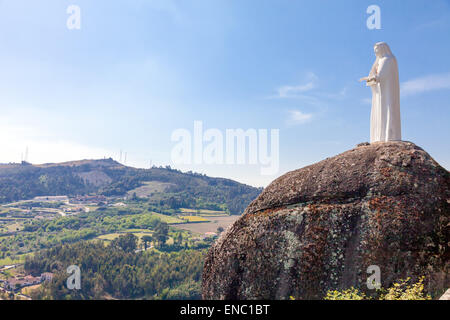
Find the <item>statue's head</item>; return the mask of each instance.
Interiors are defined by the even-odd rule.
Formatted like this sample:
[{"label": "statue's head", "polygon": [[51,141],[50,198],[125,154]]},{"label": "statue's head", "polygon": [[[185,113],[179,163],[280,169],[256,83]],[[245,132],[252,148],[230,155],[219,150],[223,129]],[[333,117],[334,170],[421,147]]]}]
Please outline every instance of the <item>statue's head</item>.
[{"label": "statue's head", "polygon": [[393,57],[393,55],[387,43],[383,42],[379,42],[374,45],[374,51],[377,58],[386,57]]}]

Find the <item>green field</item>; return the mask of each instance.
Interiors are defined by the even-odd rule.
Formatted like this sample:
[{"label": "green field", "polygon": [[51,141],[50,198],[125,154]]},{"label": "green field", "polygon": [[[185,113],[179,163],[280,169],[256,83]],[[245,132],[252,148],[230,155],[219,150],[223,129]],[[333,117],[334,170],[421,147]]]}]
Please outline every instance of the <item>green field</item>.
[{"label": "green field", "polygon": [[123,233],[110,233],[112,234],[107,234],[99,236],[96,238],[103,240],[111,241],[119,237],[119,236],[125,234]]},{"label": "green field", "polygon": [[7,257],[3,259],[0,259],[0,266],[2,266],[16,264],[24,263],[25,261],[26,256],[30,255],[32,253],[27,253],[29,254],[25,254],[15,257],[13,260],[11,257]]},{"label": "green field", "polygon": [[169,224],[174,224],[183,223],[186,222],[182,220],[177,217],[176,217],[165,215],[158,213],[152,212],[152,216],[153,215],[160,219],[160,220]]},{"label": "green field", "polygon": [[180,216],[180,219],[182,219],[188,222],[192,223],[205,222],[209,222],[209,220],[204,218],[200,216]]}]

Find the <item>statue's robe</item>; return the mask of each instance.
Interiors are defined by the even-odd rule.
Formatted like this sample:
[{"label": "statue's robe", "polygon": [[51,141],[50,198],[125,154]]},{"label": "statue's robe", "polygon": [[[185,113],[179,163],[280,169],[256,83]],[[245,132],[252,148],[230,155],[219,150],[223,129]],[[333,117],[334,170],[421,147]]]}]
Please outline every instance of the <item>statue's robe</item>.
[{"label": "statue's robe", "polygon": [[370,131],[370,142],[401,140],[400,104],[400,92],[398,67],[396,58],[392,56],[382,57],[378,60],[377,65],[369,77],[374,77],[375,81],[368,83],[372,90],[371,130]]}]

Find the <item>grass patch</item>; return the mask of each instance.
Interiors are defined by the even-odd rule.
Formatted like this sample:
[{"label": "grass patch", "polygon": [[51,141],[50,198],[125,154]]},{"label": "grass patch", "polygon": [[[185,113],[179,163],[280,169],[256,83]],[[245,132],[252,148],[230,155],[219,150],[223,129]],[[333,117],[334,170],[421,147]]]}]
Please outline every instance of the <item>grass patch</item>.
[{"label": "grass patch", "polygon": [[41,286],[41,284],[36,284],[38,285],[35,285],[27,287],[21,289],[21,292],[22,294],[30,296],[30,294],[34,291],[38,290]]},{"label": "grass patch", "polygon": [[20,264],[25,262],[25,257],[33,253],[29,253],[21,255],[14,257],[16,258],[7,257],[3,259],[0,259],[0,266],[11,265],[16,264]]},{"label": "grass patch", "polygon": [[23,229],[23,226],[21,224],[17,223],[13,223],[13,224],[6,225],[6,227],[8,231],[8,232],[12,232],[19,231]]},{"label": "grass patch", "polygon": [[103,235],[97,237],[97,239],[111,241],[117,238],[121,235],[123,235],[123,233],[112,233]]},{"label": "grass patch", "polygon": [[197,216],[180,216],[180,218],[190,223],[201,222],[208,222],[210,221],[204,218],[205,217]]},{"label": "grass patch", "polygon": [[183,222],[186,222],[176,217],[172,216],[164,215],[159,213],[151,212],[152,214],[153,215],[160,219],[160,220],[169,224],[185,223]]}]

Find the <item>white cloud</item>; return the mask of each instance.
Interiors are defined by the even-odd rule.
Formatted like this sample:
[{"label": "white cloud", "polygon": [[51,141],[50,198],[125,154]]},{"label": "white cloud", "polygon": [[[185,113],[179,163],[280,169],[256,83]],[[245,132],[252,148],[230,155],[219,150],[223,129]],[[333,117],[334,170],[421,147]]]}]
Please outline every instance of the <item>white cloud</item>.
[{"label": "white cloud", "polygon": [[401,84],[401,94],[404,96],[418,94],[430,91],[446,89],[450,89],[450,73],[443,74],[434,74],[421,77],[406,81]]},{"label": "white cloud", "polygon": [[74,142],[52,137],[41,129],[34,128],[30,126],[11,125],[5,118],[0,118],[0,163],[17,162],[21,161],[24,156],[28,148],[28,161],[35,164],[54,162],[60,162],[84,159],[100,159],[104,157],[109,157],[113,155],[110,151],[102,148],[89,146]]},{"label": "white cloud", "polygon": [[317,87],[317,83],[319,79],[314,73],[308,73],[307,77],[307,81],[306,83],[294,86],[283,86],[279,88],[278,89],[278,97],[282,98],[286,98],[295,97],[299,94],[315,89]]},{"label": "white cloud", "polygon": [[271,98],[281,99],[286,98],[294,99],[302,101],[303,104],[314,107],[320,111],[319,113],[306,113],[300,110],[292,110],[288,111],[288,117],[286,121],[287,125],[299,125],[311,122],[316,115],[321,113],[323,114],[327,108],[329,101],[343,100],[347,95],[347,87],[343,87],[338,93],[332,93],[316,90],[318,87],[319,77],[311,72],[307,74],[305,82],[296,86],[288,85],[284,86],[277,89],[277,95]]},{"label": "white cloud", "polygon": [[324,92],[316,90],[319,86],[318,87],[319,77],[315,74],[311,72],[307,74],[305,82],[301,84],[297,85],[288,85],[280,87],[276,89],[277,94],[268,98],[284,99],[283,98],[295,99],[300,100],[310,105],[318,106],[322,106],[326,104],[326,100],[341,100],[347,96],[347,87],[342,88],[339,92],[335,93]]},{"label": "white cloud", "polygon": [[290,110],[289,112],[289,116],[288,123],[293,124],[291,125],[302,124],[312,121],[313,115],[312,113],[303,113],[302,111],[298,110]]}]

